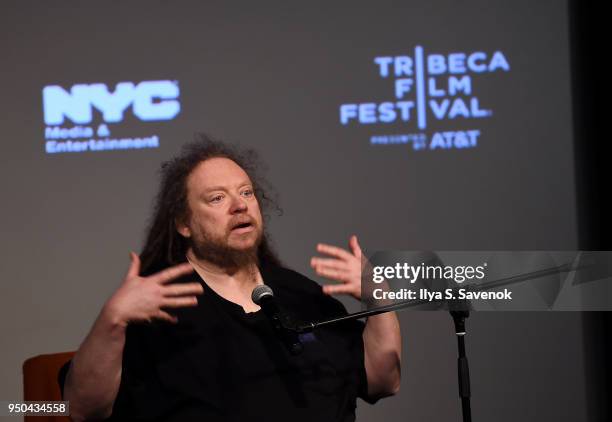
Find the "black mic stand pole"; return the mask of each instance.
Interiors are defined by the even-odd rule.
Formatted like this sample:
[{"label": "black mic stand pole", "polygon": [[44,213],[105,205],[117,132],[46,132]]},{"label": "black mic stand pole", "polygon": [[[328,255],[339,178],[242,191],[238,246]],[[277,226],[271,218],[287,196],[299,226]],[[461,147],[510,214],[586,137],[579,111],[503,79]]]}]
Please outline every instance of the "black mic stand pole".
[{"label": "black mic stand pole", "polygon": [[451,310],[450,313],[453,319],[455,327],[455,331],[457,336],[458,354],[458,369],[459,395],[461,399],[463,419],[464,422],[471,422],[470,389],[469,367],[465,349],[465,336],[466,332],[465,325],[465,320],[469,315],[469,311],[465,310]]}]

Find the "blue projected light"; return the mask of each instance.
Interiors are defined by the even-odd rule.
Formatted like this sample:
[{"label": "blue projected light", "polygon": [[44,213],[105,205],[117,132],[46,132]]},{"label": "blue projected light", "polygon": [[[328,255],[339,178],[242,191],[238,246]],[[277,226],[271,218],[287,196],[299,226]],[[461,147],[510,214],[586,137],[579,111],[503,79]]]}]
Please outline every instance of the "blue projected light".
[{"label": "blue projected light", "polygon": [[[179,99],[180,91],[177,82],[165,80],[160,81],[143,81],[137,84],[130,82],[119,82],[111,93],[105,83],[83,84],[73,85],[69,91],[57,85],[45,86],[42,91],[46,142],[45,149],[47,153],[98,151],[121,149],[157,148],[160,144],[157,134],[141,137],[108,138],[111,134],[108,124],[122,123],[126,111],[131,105],[134,116],[144,122],[173,120],[181,110]],[[78,125],[89,125],[93,123],[93,108],[101,112],[102,120],[97,127]],[[68,120],[77,126],[60,127]]]},{"label": "blue projected light", "polygon": [[370,138],[370,143],[378,145],[412,143],[414,150],[437,149],[472,148],[477,146],[480,130],[435,132],[430,138],[424,131],[428,128],[428,124],[446,120],[451,121],[459,118],[468,119],[478,119],[492,116],[492,110],[481,107],[479,100],[473,93],[473,75],[509,71],[511,67],[501,50],[490,54],[480,51],[469,53],[458,52],[445,55],[435,54],[425,55],[423,46],[415,46],[414,56],[385,56],[375,57],[373,61],[377,68],[379,77],[393,80],[393,91],[395,99],[391,101],[341,104],[339,110],[340,123],[345,126],[352,125],[368,125],[398,123],[410,123],[416,120],[417,133],[388,135],[375,135]]},{"label": "blue projected light", "polygon": [[[175,100],[179,95],[179,87],[171,81],[144,81],[135,86],[132,82],[124,82],[118,83],[114,92],[110,93],[106,85],[101,83],[87,85],[83,84],[74,85],[69,93],[61,87],[56,85],[46,86],[43,90],[44,117],[46,125],[56,125],[63,124],[66,116],[76,124],[86,124],[92,122],[92,106],[102,112],[104,121],[108,123],[116,123],[123,120],[123,112],[132,104],[134,115],[144,121],[171,120],[180,112],[180,103]],[[154,99],[162,99],[155,104]]]}]

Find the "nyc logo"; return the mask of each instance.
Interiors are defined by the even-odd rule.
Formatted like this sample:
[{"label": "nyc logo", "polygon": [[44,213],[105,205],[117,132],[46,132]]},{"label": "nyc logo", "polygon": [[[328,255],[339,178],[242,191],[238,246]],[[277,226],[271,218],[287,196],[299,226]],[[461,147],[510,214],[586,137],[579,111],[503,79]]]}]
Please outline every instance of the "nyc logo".
[{"label": "nyc logo", "polygon": [[92,122],[93,108],[100,112],[105,123],[117,123],[123,120],[125,111],[131,106],[134,116],[143,121],[156,121],[171,120],[180,112],[179,91],[178,83],[166,80],[159,81],[143,81],[137,84],[130,82],[121,82],[116,85],[115,89],[111,92],[106,84],[101,83],[73,85],[69,91],[57,85],[51,85],[43,88],[43,97],[44,119],[46,125],[62,125],[66,118],[70,120],[75,124],[88,124]]}]

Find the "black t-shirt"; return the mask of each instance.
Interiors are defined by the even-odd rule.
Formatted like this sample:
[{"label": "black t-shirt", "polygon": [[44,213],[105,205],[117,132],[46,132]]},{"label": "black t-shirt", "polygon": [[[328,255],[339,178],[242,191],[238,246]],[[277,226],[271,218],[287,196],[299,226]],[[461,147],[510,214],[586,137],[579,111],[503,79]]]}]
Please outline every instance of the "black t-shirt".
[{"label": "black t-shirt", "polygon": [[[179,282],[200,281],[205,289],[197,307],[174,310],[180,322],[175,325],[162,322],[129,325],[127,329],[121,382],[110,421],[258,421],[269,420],[321,422],[354,421],[357,396],[368,399],[362,336],[363,322],[354,321],[323,327],[301,337],[304,349],[300,355],[292,356],[281,342],[263,311],[245,313],[242,307],[219,296],[195,272],[176,281]],[[265,283],[273,289],[277,303],[295,318],[304,322],[319,321],[347,314],[340,302],[324,294],[318,284],[296,272],[278,267],[264,267],[261,272]],[[62,390],[68,365],[59,373]]]}]

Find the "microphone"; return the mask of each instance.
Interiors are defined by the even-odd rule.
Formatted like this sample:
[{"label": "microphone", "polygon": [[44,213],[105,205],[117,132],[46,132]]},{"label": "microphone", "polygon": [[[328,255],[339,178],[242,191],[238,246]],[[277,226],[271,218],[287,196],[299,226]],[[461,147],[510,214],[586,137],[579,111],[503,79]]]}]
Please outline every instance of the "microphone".
[{"label": "microphone", "polygon": [[252,292],[251,298],[253,302],[261,307],[264,313],[268,318],[281,341],[292,355],[298,355],[303,351],[303,346],[296,332],[289,327],[286,323],[288,319],[281,311],[276,302],[273,291],[268,285],[258,285]]}]

